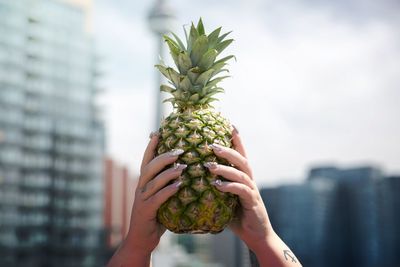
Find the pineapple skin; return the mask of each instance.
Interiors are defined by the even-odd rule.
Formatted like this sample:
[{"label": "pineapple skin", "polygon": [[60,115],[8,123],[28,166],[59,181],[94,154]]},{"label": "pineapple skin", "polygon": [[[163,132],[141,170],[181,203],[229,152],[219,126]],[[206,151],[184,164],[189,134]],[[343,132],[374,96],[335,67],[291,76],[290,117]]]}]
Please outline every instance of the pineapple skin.
[{"label": "pineapple skin", "polygon": [[177,163],[188,165],[179,178],[182,182],[179,191],[162,204],[157,213],[157,220],[169,230],[175,233],[219,233],[226,227],[233,218],[238,204],[238,197],[232,194],[219,191],[210,183],[218,179],[224,180],[224,178],[210,173],[203,164],[207,162],[215,162],[219,164],[230,165],[227,161],[216,157],[208,144],[218,144],[228,147],[232,147],[231,139],[232,127],[229,121],[209,107],[204,109],[200,108],[195,109],[177,110],[164,119],[159,130],[160,138],[156,154],[161,154],[174,149],[182,149],[186,152],[179,156]]}]

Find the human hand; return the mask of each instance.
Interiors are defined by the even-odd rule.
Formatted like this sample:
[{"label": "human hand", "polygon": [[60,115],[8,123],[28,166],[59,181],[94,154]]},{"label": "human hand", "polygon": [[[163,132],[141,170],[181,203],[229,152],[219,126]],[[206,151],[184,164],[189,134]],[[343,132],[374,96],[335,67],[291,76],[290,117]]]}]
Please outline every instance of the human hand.
[{"label": "human hand", "polygon": [[216,156],[225,159],[235,167],[214,164],[206,164],[212,174],[220,175],[229,181],[223,181],[217,180],[214,184],[219,191],[228,192],[238,195],[241,205],[238,210],[236,216],[229,226],[236,235],[245,242],[250,249],[255,250],[264,242],[267,236],[273,233],[273,230],[269,220],[265,206],[253,177],[251,168],[247,159],[245,150],[238,132],[235,128],[232,134],[232,141],[234,149],[229,148],[218,145],[211,145]]},{"label": "human hand", "polygon": [[161,237],[165,231],[164,227],[158,223],[156,218],[158,208],[171,196],[178,191],[181,182],[176,182],[170,185],[165,186],[171,181],[179,177],[186,165],[182,164],[177,164],[170,168],[163,171],[165,167],[175,162],[183,151],[181,150],[173,150],[155,157],[155,151],[159,138],[158,134],[152,134],[151,139],[145,151],[141,167],[141,172],[135,194],[135,197],[131,215],[130,228],[126,238],[121,246],[109,263],[108,267],[121,266],[149,266],[151,253],[159,243]]},{"label": "human hand", "polygon": [[240,206],[235,217],[229,226],[234,233],[256,254],[260,266],[264,267],[268,266],[281,267],[301,267],[301,264],[288,247],[273,230],[264,204],[258,189],[252,175],[252,171],[247,159],[245,150],[237,130],[238,129],[234,129],[232,136],[233,149],[217,145],[211,145],[216,156],[225,159],[233,165],[232,167],[213,163],[206,164],[211,173],[224,177],[227,181],[216,180],[214,183],[217,189],[223,192],[229,192],[239,196]]}]

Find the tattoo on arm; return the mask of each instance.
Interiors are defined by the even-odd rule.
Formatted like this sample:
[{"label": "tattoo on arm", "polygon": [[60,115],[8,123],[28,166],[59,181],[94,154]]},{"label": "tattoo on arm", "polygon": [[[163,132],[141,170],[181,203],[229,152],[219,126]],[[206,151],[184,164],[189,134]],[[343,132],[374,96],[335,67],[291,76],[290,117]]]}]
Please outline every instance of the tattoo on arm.
[{"label": "tattoo on arm", "polygon": [[290,260],[295,263],[297,263],[296,257],[293,254],[290,250],[283,250],[284,256],[286,261]]}]

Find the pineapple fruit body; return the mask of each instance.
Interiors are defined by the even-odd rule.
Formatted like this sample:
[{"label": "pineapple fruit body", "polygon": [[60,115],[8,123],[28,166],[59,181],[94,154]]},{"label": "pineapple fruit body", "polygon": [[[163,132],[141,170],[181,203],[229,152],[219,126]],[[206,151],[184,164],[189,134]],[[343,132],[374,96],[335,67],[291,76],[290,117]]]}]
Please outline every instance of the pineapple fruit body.
[{"label": "pineapple fruit body", "polygon": [[227,162],[215,156],[208,144],[219,144],[224,146],[231,147],[231,137],[232,127],[229,122],[218,113],[210,109],[197,109],[193,110],[186,110],[182,112],[174,112],[164,120],[160,129],[160,140],[157,151],[159,155],[173,149],[182,149],[185,151],[179,158],[176,163],[187,164],[187,168],[183,172],[180,178],[182,182],[180,190],[159,208],[157,216],[158,220],[169,230],[176,233],[216,233],[221,232],[232,219],[237,202],[237,197],[231,194],[218,191],[211,183],[216,179],[224,179],[212,174],[204,167],[204,163],[209,162],[216,162],[220,164],[227,164]]},{"label": "pineapple fruit body", "polygon": [[170,93],[173,97],[166,100],[172,103],[174,110],[161,124],[159,131],[160,137],[157,149],[157,155],[176,149],[181,149],[185,152],[180,155],[176,163],[187,164],[186,168],[178,179],[183,181],[179,191],[162,204],[157,213],[157,220],[171,231],[177,233],[217,233],[222,231],[229,223],[233,219],[238,202],[238,197],[230,193],[225,193],[218,190],[211,183],[217,179],[225,180],[213,174],[203,165],[208,162],[229,165],[225,160],[216,157],[209,145],[216,144],[232,148],[231,139],[232,127],[229,122],[213,109],[211,102],[217,100],[213,95],[224,91],[217,83],[228,77],[218,75],[226,70],[227,61],[234,57],[233,55],[218,59],[219,54],[234,40],[230,39],[224,40],[229,33],[220,34],[221,27],[206,35],[201,18],[196,27],[192,24],[188,35],[185,29],[186,45],[173,33],[175,40],[167,36],[164,37],[176,66],[177,70],[162,63],[156,66],[161,73],[169,80],[169,84],[161,85],[160,90]]}]

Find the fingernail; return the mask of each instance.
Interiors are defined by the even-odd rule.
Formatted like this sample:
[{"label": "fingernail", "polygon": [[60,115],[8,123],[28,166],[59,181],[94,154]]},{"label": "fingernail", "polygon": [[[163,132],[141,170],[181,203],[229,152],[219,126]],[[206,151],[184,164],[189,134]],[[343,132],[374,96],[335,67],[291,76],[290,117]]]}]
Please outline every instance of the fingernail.
[{"label": "fingernail", "polygon": [[182,181],[178,181],[180,182],[175,183],[175,187],[178,188],[181,186],[183,182]]},{"label": "fingernail", "polygon": [[210,147],[215,151],[217,152],[222,151],[222,146],[217,144],[212,144],[208,146]]},{"label": "fingernail", "polygon": [[159,136],[159,133],[155,131],[153,132],[151,132],[149,136],[150,140],[151,139],[156,136]]},{"label": "fingernail", "polygon": [[215,162],[207,162],[203,164],[203,166],[209,169],[215,169],[217,167],[217,163]]},{"label": "fingernail", "polygon": [[169,157],[170,156],[173,157],[178,156],[184,153],[184,150],[182,149],[174,149],[168,152]]},{"label": "fingernail", "polygon": [[222,181],[219,179],[215,180],[210,183],[215,186],[222,186]]},{"label": "fingernail", "polygon": [[234,129],[233,132],[236,132],[234,133],[239,134],[239,132],[238,128],[234,125],[232,125],[233,129]]},{"label": "fingernail", "polygon": [[188,166],[185,164],[180,164],[178,163],[174,165],[173,169],[176,170],[182,170],[186,168]]}]

